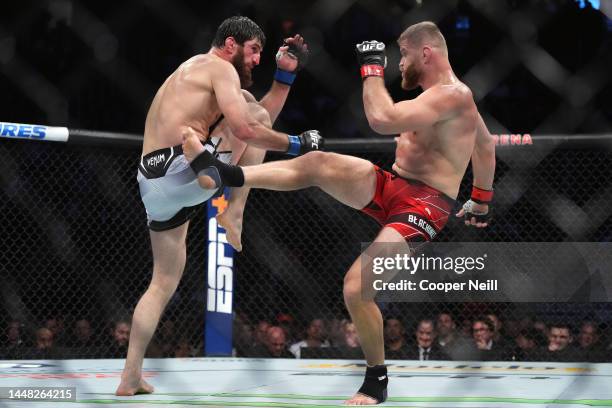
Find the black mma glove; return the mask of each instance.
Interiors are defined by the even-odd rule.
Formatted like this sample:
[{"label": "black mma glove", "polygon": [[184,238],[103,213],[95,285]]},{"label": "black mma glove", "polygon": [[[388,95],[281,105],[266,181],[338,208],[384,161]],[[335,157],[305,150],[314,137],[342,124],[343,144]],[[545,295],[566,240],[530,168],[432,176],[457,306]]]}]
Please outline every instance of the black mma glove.
[{"label": "black mma glove", "polygon": [[318,130],[308,130],[297,136],[292,135],[288,135],[289,141],[289,147],[286,153],[293,156],[301,155],[314,150],[322,150],[324,146],[324,138],[320,135]]},{"label": "black mma glove", "polygon": [[283,44],[288,46],[288,54],[294,58],[297,59],[298,63],[297,68],[292,72],[296,73],[300,71],[307,64],[309,56],[309,51],[307,47],[306,43],[299,45],[293,43],[287,44],[286,42]]},{"label": "black mma glove", "polygon": [[385,53],[385,44],[377,41],[365,41],[356,45],[356,52],[362,78],[365,78],[369,76],[376,76],[383,77],[387,61]]},{"label": "black mma glove", "polygon": [[[462,207],[462,209],[466,225],[472,225],[472,218],[474,218],[476,224],[481,223],[490,224],[492,217],[492,212],[491,203],[493,196],[493,190],[486,190],[473,186],[471,197]],[[486,211],[478,210],[474,209],[478,204],[487,206]]]},{"label": "black mma glove", "polygon": [[[277,68],[274,78],[276,81],[288,85],[292,85],[297,73],[306,65],[309,55],[309,51],[306,43],[304,43],[302,38],[298,36],[295,36],[300,38],[300,43],[290,42],[284,41],[283,46],[289,47],[286,52],[289,56],[297,61],[297,66],[295,70],[290,72],[280,68]],[[277,63],[282,58],[283,54],[279,49],[276,55],[276,59]]]}]

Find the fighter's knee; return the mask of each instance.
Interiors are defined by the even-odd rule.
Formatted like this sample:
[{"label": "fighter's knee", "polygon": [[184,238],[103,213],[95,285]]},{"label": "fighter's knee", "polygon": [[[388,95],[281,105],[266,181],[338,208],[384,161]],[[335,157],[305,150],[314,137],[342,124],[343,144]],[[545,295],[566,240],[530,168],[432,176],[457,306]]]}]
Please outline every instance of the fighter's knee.
[{"label": "fighter's knee", "polygon": [[330,165],[330,153],[319,151],[311,151],[302,156],[303,166],[304,173],[313,181],[317,184],[317,181],[324,176],[329,169]]},{"label": "fighter's knee", "polygon": [[162,282],[159,281],[151,283],[148,290],[153,293],[154,297],[163,304],[166,304],[174,294],[178,285],[178,282],[171,282],[166,280]]},{"label": "fighter's knee", "polygon": [[329,153],[317,150],[315,150],[307,153],[302,156],[304,159],[312,163],[322,163],[328,160]]},{"label": "fighter's knee", "polygon": [[355,305],[361,302],[361,286],[359,280],[350,278],[347,276],[344,280],[343,293],[344,299],[347,306],[348,307]]}]

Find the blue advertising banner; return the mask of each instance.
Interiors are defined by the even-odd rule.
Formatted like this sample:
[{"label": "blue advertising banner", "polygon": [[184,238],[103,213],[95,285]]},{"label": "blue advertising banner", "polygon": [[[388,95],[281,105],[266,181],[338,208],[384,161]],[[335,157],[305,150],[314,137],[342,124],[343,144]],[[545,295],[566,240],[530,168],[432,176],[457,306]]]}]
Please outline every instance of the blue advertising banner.
[{"label": "blue advertising banner", "polygon": [[207,306],[205,326],[205,356],[232,356],[232,323],[233,301],[233,258],[234,250],[227,242],[225,230],[219,226],[215,217],[218,213],[222,213],[228,205],[226,188],[224,195],[209,200],[207,205],[208,235],[208,252],[207,257],[208,261],[207,272]]}]

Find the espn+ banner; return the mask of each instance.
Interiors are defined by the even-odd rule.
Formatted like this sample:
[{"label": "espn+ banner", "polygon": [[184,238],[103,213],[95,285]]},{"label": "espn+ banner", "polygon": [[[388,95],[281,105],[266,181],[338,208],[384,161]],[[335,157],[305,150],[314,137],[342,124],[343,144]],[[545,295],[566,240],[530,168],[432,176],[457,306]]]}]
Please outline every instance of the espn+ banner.
[{"label": "espn+ banner", "polygon": [[209,356],[230,356],[232,352],[232,327],[234,267],[233,248],[227,242],[225,230],[217,224],[216,215],[223,212],[227,206],[228,189],[227,188],[222,196],[210,199],[207,204],[208,245],[207,254],[208,263],[207,268],[207,305],[205,325],[205,354]]}]

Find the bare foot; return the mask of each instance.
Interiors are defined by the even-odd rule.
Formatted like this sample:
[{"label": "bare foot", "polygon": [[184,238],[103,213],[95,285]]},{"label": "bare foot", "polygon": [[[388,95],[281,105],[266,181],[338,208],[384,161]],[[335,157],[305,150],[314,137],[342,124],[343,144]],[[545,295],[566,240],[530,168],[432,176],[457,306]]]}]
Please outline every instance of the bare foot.
[{"label": "bare foot", "polygon": [[[190,127],[186,127],[182,132],[183,141],[182,145],[183,153],[188,162],[190,163],[205,150],[197,134],[194,129]],[[215,181],[211,177],[204,175],[198,175],[198,182],[201,188],[206,189],[214,189],[217,187]]]},{"label": "bare foot", "polygon": [[359,405],[377,405],[378,401],[375,399],[364,395],[359,393],[357,393],[350,399],[344,402],[344,405],[354,406]]},{"label": "bare foot", "polygon": [[149,394],[154,392],[154,387],[146,382],[142,377],[138,384],[133,385],[128,381],[122,379],[120,384],[116,390],[115,395],[120,396],[133,396],[139,394]]},{"label": "bare foot", "polygon": [[185,157],[190,163],[201,153],[205,150],[203,145],[194,129],[190,127],[183,128],[182,135],[183,141],[182,146]]},{"label": "bare foot", "polygon": [[242,252],[241,235],[243,220],[242,216],[234,216],[229,209],[216,216],[218,224],[226,230],[226,237],[228,242],[237,252]]}]

